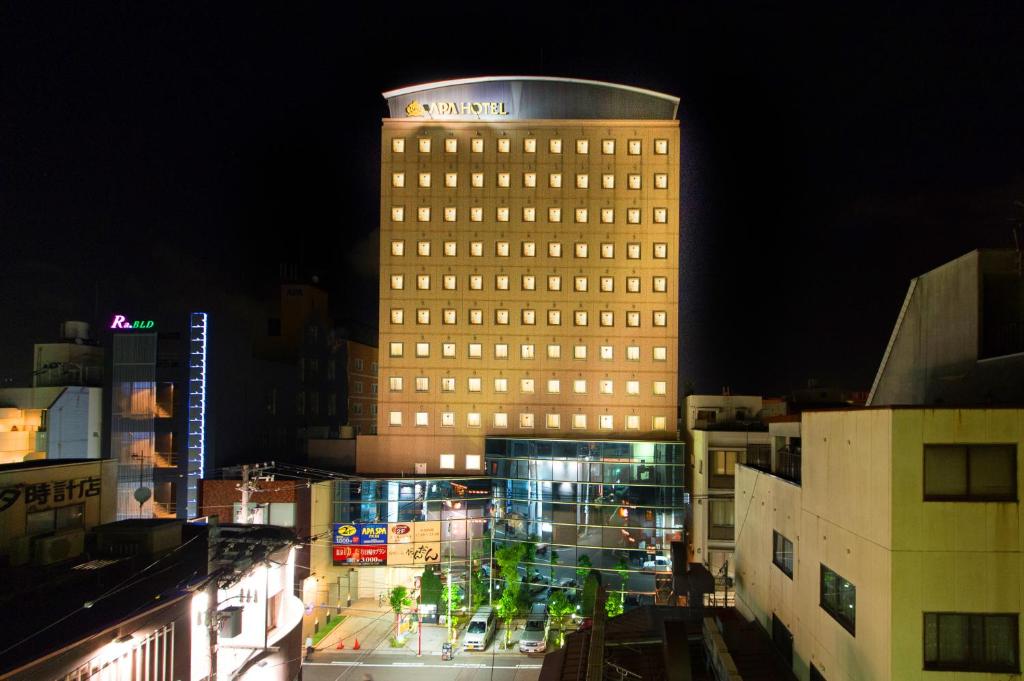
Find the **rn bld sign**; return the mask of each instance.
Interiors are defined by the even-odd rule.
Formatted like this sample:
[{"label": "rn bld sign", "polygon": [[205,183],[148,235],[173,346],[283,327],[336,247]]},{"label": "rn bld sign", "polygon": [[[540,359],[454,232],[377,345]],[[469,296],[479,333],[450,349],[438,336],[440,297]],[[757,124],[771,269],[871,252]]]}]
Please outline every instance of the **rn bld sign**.
[{"label": "rn bld sign", "polygon": [[127,330],[150,329],[154,327],[155,323],[153,320],[140,320],[130,321],[123,315],[115,314],[109,329]]}]

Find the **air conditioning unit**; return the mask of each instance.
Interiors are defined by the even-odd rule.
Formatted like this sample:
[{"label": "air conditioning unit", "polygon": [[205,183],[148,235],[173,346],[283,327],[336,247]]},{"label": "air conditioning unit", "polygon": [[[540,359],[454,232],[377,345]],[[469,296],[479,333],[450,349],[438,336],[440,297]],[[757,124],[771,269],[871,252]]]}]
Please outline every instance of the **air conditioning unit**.
[{"label": "air conditioning unit", "polygon": [[79,555],[84,551],[84,539],[85,533],[82,528],[72,530],[62,531],[36,538],[33,547],[33,564],[41,566],[60,562]]}]

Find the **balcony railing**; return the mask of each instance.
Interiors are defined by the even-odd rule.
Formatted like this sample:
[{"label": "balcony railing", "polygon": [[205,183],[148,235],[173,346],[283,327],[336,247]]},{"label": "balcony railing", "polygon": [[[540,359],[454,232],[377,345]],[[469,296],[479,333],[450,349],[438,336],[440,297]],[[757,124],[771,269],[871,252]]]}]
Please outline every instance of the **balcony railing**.
[{"label": "balcony railing", "polygon": [[798,484],[801,484],[801,448],[784,447],[776,451],[776,467],[775,474]]},{"label": "balcony railing", "polygon": [[167,502],[153,501],[153,517],[158,518],[177,518],[176,507],[176,502]]}]

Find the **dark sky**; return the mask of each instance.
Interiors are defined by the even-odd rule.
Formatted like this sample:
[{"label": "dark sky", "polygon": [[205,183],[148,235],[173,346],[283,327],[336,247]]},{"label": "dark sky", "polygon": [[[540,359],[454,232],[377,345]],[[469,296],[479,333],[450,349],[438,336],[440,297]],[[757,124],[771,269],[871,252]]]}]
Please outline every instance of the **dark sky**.
[{"label": "dark sky", "polygon": [[1024,218],[1013,202],[1024,199],[1024,64],[1019,15],[963,2],[960,13],[945,13],[930,3],[800,7],[792,3],[590,4],[559,10],[550,4],[358,3],[297,4],[21,2],[0,4],[0,303],[7,314],[0,342],[0,376],[27,381],[31,342],[53,337],[61,319],[103,320],[114,310],[145,317],[149,310],[204,305],[209,297],[257,296],[275,281],[281,261],[319,274],[341,319],[375,321],[381,91],[408,84],[453,77],[501,74],[556,75],[616,81],[679,95],[683,161],[681,374],[701,391],[779,393],[812,379],[853,388],[869,388],[910,278],[976,247],[1010,247],[1012,220]]}]

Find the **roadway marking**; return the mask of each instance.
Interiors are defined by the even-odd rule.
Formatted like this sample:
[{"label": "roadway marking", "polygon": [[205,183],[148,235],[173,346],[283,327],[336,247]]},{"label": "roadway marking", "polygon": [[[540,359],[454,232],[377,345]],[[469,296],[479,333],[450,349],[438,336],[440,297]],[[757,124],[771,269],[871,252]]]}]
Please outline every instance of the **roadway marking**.
[{"label": "roadway marking", "polygon": [[383,664],[352,661],[333,661],[331,662],[304,662],[304,666],[337,666],[386,668],[388,667],[439,668],[443,669],[450,668],[483,669],[489,668],[500,669],[540,669],[542,665],[536,664],[496,665],[491,666],[479,663],[428,664],[424,663],[397,663]]}]

